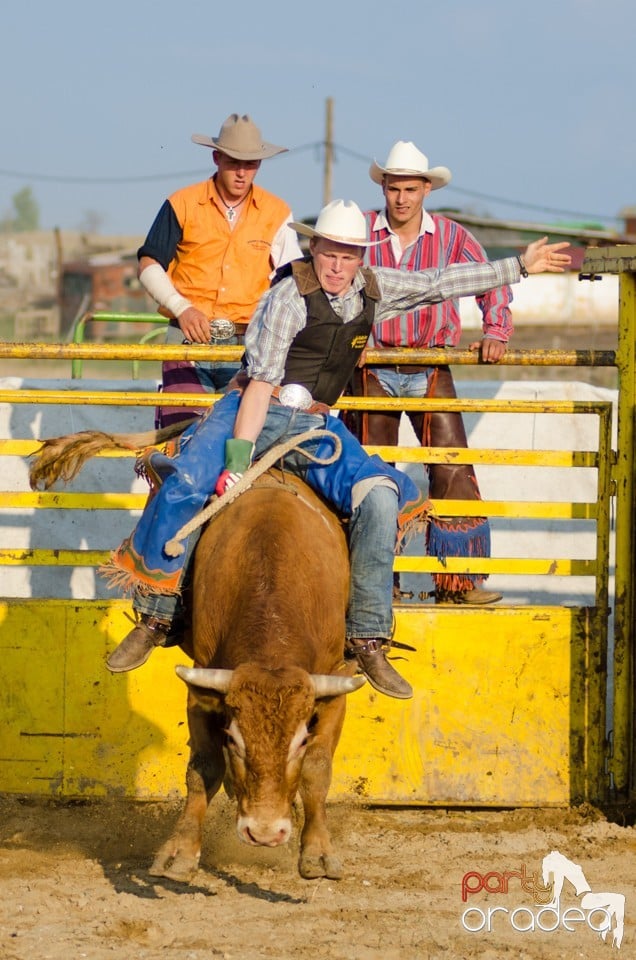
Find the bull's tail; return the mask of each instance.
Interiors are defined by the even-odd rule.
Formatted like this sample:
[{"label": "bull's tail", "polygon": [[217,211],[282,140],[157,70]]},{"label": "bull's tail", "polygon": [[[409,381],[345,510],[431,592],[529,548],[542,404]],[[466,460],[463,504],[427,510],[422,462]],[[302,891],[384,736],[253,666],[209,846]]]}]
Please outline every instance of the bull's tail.
[{"label": "bull's tail", "polygon": [[138,433],[114,434],[93,430],[84,431],[60,437],[45,440],[39,450],[32,456],[29,474],[31,488],[47,490],[59,479],[66,483],[72,480],[78,473],[86,461],[104,450],[128,450],[138,452],[150,446],[161,444],[180,435],[196,417],[161,429]]}]

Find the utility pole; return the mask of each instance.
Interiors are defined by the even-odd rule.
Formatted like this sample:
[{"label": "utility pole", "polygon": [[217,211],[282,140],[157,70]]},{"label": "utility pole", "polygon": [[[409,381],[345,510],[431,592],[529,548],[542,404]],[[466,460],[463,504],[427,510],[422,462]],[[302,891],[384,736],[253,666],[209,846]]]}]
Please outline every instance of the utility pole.
[{"label": "utility pole", "polygon": [[324,162],[323,201],[323,207],[331,201],[332,181],[333,149],[333,98],[329,97],[326,101],[326,122],[324,147],[325,151]]}]

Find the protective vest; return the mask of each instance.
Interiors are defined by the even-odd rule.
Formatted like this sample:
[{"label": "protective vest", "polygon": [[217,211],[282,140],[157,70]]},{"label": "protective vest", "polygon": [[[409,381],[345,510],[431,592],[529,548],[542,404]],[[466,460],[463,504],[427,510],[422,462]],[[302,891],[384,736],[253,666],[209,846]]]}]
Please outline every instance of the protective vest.
[{"label": "protective vest", "polygon": [[296,283],[298,291],[305,301],[307,312],[307,324],[293,339],[288,352],[282,384],[299,383],[307,388],[315,400],[331,405],[337,401],[347,384],[369,337],[375,314],[375,302],[380,299],[380,292],[372,270],[362,268],[365,284],[361,291],[363,306],[357,317],[345,324],[331,306],[315,274],[311,260],[297,260],[288,265]]}]

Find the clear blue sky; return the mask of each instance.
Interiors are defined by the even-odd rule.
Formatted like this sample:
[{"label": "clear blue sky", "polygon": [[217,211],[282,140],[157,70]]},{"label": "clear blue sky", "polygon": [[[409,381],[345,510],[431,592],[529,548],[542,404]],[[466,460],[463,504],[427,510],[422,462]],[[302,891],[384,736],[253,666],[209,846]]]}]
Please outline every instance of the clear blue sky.
[{"label": "clear blue sky", "polygon": [[2,18],[2,147],[0,157],[0,217],[11,211],[13,194],[30,185],[40,208],[42,228],[78,229],[90,210],[100,215],[102,232],[144,234],[164,198],[177,187],[205,178],[211,170],[211,152],[190,142],[192,132],[216,135],[224,118],[232,112],[250,113],[266,139],[290,147],[290,153],[263,163],[257,182],[286,198],[298,218],[317,214],[323,200],[323,152],[326,100],[333,97],[336,152],[332,196],[353,199],[364,207],[380,204],[380,189],[367,177],[370,159],[384,160],[395,139],[413,140],[433,165],[444,164],[453,171],[452,184],[432,195],[430,207],[445,206],[534,222],[593,219],[611,227],[622,207],[636,205],[636,131],[633,106],[636,11],[634,0],[480,0],[403,0],[401,4],[331,0],[321,2],[185,0],[114,0],[97,4],[76,0],[26,0],[6,4]]}]

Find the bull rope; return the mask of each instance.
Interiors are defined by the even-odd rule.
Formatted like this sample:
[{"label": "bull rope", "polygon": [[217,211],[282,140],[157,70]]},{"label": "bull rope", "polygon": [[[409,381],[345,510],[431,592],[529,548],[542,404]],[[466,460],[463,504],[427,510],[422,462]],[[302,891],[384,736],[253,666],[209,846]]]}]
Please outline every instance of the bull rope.
[{"label": "bull rope", "polygon": [[[205,523],[224,507],[232,502],[253,485],[255,480],[289,452],[296,451],[312,462],[326,466],[334,462],[340,457],[342,450],[342,442],[334,432],[326,429],[316,429],[304,432],[272,448],[247,470],[239,480],[220,497],[214,495],[208,505],[178,530],[174,537],[165,543],[164,548],[166,554],[171,557],[181,556],[185,551],[182,541]],[[328,437],[334,441],[334,451],[330,456],[322,458],[301,447],[300,444],[319,437]]]}]

